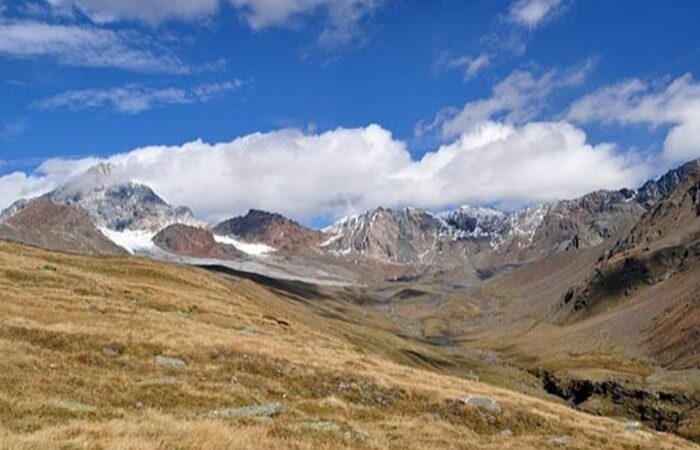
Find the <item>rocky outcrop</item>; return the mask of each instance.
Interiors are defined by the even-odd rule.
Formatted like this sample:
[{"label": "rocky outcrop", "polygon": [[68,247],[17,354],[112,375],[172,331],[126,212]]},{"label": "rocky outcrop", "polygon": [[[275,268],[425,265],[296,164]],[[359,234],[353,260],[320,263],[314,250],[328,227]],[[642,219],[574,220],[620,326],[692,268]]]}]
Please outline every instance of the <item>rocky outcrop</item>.
[{"label": "rocky outcrop", "polygon": [[454,228],[450,227],[444,220],[423,210],[412,208],[397,210],[385,208],[380,208],[362,214],[346,217],[325,231],[332,236],[322,247],[339,256],[348,255],[360,256],[391,263],[425,265],[435,263],[447,256],[455,239]]},{"label": "rocky outcrop", "polygon": [[671,392],[657,392],[638,386],[611,380],[595,381],[558,375],[539,369],[535,369],[530,372],[540,379],[546,392],[561,398],[574,407],[592,414],[625,416],[633,418],[658,431],[675,432],[690,439],[698,439],[691,430],[685,430],[688,424],[696,423],[699,414],[697,409],[700,405],[700,400],[689,395]]},{"label": "rocky outcrop", "polygon": [[495,209],[469,205],[465,205],[456,209],[443,212],[437,215],[448,225],[456,230],[455,236],[460,238],[483,239],[489,241],[503,234],[507,227],[509,214]]},{"label": "rocky outcrop", "polygon": [[162,230],[153,238],[153,242],[160,248],[166,251],[180,255],[198,258],[219,258],[228,259],[237,256],[241,256],[236,250],[229,246],[223,246],[216,242],[211,231],[203,228],[180,224],[175,224],[167,227]]},{"label": "rocky outcrop", "polygon": [[378,260],[403,264],[438,264],[442,262],[456,262],[456,257],[462,257],[462,264],[472,263],[478,267],[497,267],[533,261],[557,252],[595,247],[615,238],[634,224],[645,211],[644,207],[634,201],[633,191],[598,191],[577,199],[533,206],[517,212],[506,212],[487,208],[466,206],[436,214],[414,208],[399,210],[382,208],[345,218],[325,231],[333,235],[324,247],[340,255],[359,255]]},{"label": "rocky outcrop", "polygon": [[212,229],[215,235],[232,237],[247,242],[265,244],[282,252],[301,252],[317,248],[327,237],[323,232],[305,227],[294,221],[286,218],[279,214],[252,209],[244,216],[237,217],[221,222]]},{"label": "rocky outcrop", "polygon": [[[600,259],[589,277],[580,284],[569,289],[562,300],[561,305],[564,310],[585,315],[598,305],[631,297],[640,289],[663,282],[682,272],[696,267],[700,261],[700,166],[694,163],[664,176],[658,186],[650,191],[656,193],[664,192],[671,184],[676,186],[663,197],[654,203],[629,231],[620,238]],[[682,171],[684,179],[677,178]]]},{"label": "rocky outcrop", "polygon": [[648,181],[637,191],[636,196],[637,201],[649,208],[668,195],[680,184],[686,179],[700,169],[700,159],[696,159],[688,162],[677,168],[669,171],[658,179]]}]

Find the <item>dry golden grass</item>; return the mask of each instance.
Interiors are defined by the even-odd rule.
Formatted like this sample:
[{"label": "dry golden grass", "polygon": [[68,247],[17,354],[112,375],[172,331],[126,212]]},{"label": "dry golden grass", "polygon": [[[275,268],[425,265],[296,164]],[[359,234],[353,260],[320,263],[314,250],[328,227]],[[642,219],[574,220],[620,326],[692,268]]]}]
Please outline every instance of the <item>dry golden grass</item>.
[{"label": "dry golden grass", "polygon": [[[569,436],[572,448],[692,448],[692,444],[670,435],[628,429],[624,422],[582,414],[560,405],[485,384],[398,363],[388,357],[398,344],[410,349],[410,344],[390,335],[378,319],[368,318],[369,324],[347,322],[317,313],[323,309],[284,298],[252,282],[138,258],[91,258],[53,253],[0,242],[0,449],[75,449],[400,448],[558,448],[556,439]],[[283,403],[284,412],[272,419],[207,419],[206,414],[213,409],[272,403]],[[463,405],[455,399],[468,395],[487,397],[498,401],[504,411],[498,415]],[[155,355],[178,357],[187,363],[182,369],[170,369],[154,365]],[[317,426],[319,421],[332,423],[327,429]],[[507,428],[513,436],[500,433]]]}]

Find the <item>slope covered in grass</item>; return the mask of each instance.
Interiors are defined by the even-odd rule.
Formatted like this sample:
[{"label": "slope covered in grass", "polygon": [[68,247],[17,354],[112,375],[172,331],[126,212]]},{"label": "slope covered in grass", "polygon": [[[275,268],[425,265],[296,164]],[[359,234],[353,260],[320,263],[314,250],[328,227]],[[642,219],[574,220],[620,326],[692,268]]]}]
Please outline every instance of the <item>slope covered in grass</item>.
[{"label": "slope covered in grass", "polygon": [[674,436],[647,431],[624,421],[584,415],[565,406],[410,364],[400,364],[389,357],[398,341],[392,341],[377,318],[361,324],[332,317],[309,304],[280,295],[247,279],[131,257],[85,257],[54,253],[0,241],[0,448],[153,448],[174,449],[287,448],[487,448],[690,448],[691,444]]}]

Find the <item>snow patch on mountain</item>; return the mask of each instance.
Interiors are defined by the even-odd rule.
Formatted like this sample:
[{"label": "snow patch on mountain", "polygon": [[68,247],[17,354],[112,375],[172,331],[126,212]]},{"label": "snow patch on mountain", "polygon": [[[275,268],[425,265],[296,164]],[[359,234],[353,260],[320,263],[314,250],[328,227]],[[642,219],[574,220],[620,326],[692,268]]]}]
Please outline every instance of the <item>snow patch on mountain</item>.
[{"label": "snow patch on mountain", "polygon": [[509,228],[507,238],[524,238],[527,242],[527,246],[531,245],[534,239],[536,233],[544,221],[545,217],[551,208],[551,204],[540,204],[526,209],[517,213],[511,214],[508,219]]},{"label": "snow patch on mountain", "polygon": [[99,229],[105,236],[117,245],[123,248],[131,254],[151,254],[157,251],[157,247],[153,242],[153,238],[157,233],[147,230],[126,230],[118,231],[103,227]]},{"label": "snow patch on mountain", "polygon": [[506,226],[508,214],[502,211],[490,208],[468,205],[463,205],[457,209],[441,212],[436,215],[445,222],[448,229],[455,239],[484,238],[495,237],[501,234]]},{"label": "snow patch on mountain", "polygon": [[214,235],[215,241],[220,244],[231,245],[240,251],[249,255],[256,256],[263,256],[276,251],[276,249],[263,243],[250,243],[238,240],[228,236]]}]

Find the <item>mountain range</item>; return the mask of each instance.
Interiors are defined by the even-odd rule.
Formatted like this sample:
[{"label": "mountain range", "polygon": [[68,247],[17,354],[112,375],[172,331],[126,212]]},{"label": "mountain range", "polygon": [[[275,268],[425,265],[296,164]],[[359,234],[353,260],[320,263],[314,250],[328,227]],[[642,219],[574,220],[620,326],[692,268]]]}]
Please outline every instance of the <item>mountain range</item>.
[{"label": "mountain range", "polygon": [[238,240],[242,247],[266,246],[267,253],[288,254],[323,253],[340,257],[360,257],[369,261],[395,265],[424,266],[469,264],[481,268],[520,264],[562,251],[595,247],[615,237],[636,223],[641,216],[696,171],[700,162],[695,160],[669,172],[657,180],[650,180],[637,190],[597,191],[576,199],[535,205],[519,211],[507,212],[476,206],[463,206],[456,209],[435,213],[415,208],[394,209],[380,208],[344,218],[324,230],[310,229],[278,214],[255,210],[210,226],[195,219],[189,207],[172,207],[149,187],[132,181],[120,182],[114,175],[113,166],[101,163],[56,189],[36,199],[19,199],[0,214],[0,224],[32,204],[47,205],[47,201],[74,209],[128,251],[141,251],[149,245],[132,248],[119,239],[118,234],[153,238],[158,232],[175,223],[211,231],[212,235]]}]

